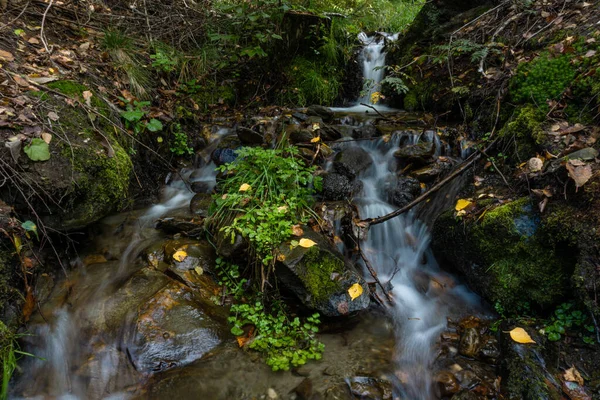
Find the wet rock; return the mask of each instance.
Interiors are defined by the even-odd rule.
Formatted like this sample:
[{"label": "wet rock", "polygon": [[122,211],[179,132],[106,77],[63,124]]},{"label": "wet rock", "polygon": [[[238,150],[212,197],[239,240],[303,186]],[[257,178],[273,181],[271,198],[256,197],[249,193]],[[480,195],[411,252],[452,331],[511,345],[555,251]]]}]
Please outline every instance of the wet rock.
[{"label": "wet rock", "polygon": [[504,307],[513,310],[524,301],[543,307],[552,306],[565,293],[570,266],[573,262],[568,260],[569,252],[562,252],[548,243],[544,225],[541,225],[540,216],[527,197],[491,208],[480,218],[466,222],[457,220],[454,216],[454,210],[450,210],[440,215],[434,223],[432,243],[434,251],[439,258],[443,259],[463,274],[470,287],[492,303],[499,301]]},{"label": "wet rock", "polygon": [[264,138],[262,134],[254,130],[239,125],[236,129],[236,133],[239,139],[243,144],[252,145],[259,145],[264,142]]},{"label": "wet rock", "polygon": [[[195,269],[199,267],[204,271],[208,272],[212,270],[216,256],[213,246],[208,241],[198,241],[191,239],[180,239],[169,241],[165,244],[165,254],[166,258],[173,268],[173,270],[182,272]],[[181,260],[177,260],[173,257],[176,252],[181,250],[185,251],[186,256]]]},{"label": "wet rock", "polygon": [[212,195],[205,193],[197,193],[192,199],[190,203],[190,211],[195,215],[203,217],[207,217],[209,213],[209,209],[212,203]]},{"label": "wet rock", "polygon": [[459,353],[467,357],[474,358],[477,354],[481,345],[481,341],[480,334],[477,327],[470,327],[463,330],[460,341],[459,346]]},{"label": "wet rock", "polygon": [[[499,336],[502,355],[500,366],[503,388],[507,391],[508,398],[539,399],[548,399],[557,400],[562,398],[560,383],[554,378],[555,374],[545,368],[559,364],[554,360],[545,360],[541,346],[528,344],[520,344],[512,340],[508,334],[503,333]],[[538,343],[544,343],[545,339],[538,334],[534,329],[526,329],[531,338]],[[505,324],[500,327],[501,332],[509,331],[514,327]]]},{"label": "wet rock", "polygon": [[433,156],[434,152],[434,147],[433,143],[429,142],[421,142],[417,144],[404,146],[394,152],[394,157],[406,162],[425,163]]},{"label": "wet rock", "polygon": [[195,236],[199,235],[204,232],[204,227],[203,220],[193,219],[194,218],[174,217],[166,217],[158,220],[156,224],[156,228],[161,230],[168,234],[175,234],[182,233],[188,236]]},{"label": "wet rock", "polygon": [[188,364],[199,359],[209,351],[217,346],[226,335],[226,327],[224,323],[218,322],[212,318],[203,309],[199,307],[192,294],[181,284],[172,282],[159,291],[146,302],[142,304],[138,310],[134,336],[131,344],[126,348],[137,371],[150,372],[157,372]]},{"label": "wet rock", "polygon": [[388,202],[397,206],[398,207],[402,207],[406,205],[416,198],[421,192],[420,182],[414,178],[406,176],[401,176],[389,183],[389,188],[387,191]]},{"label": "wet rock", "polygon": [[318,105],[312,105],[307,108],[306,113],[309,116],[315,116],[319,117],[325,122],[330,122],[334,119],[334,114],[332,110],[326,107]]},{"label": "wet rock", "polygon": [[303,113],[297,112],[296,112],[292,114],[292,117],[301,122],[303,122],[307,120],[308,119],[308,115]]},{"label": "wet rock", "polygon": [[479,358],[495,363],[500,356],[500,352],[498,342],[496,338],[489,336],[485,336],[484,339],[485,340],[479,351]]},{"label": "wet rock", "polygon": [[589,147],[588,147],[568,154],[567,156],[563,157],[563,159],[567,159],[568,158],[570,160],[579,159],[587,161],[593,160],[597,157],[598,157],[599,152],[595,148]]},{"label": "wet rock", "polygon": [[377,128],[373,125],[368,124],[353,129],[352,132],[352,137],[355,139],[366,139],[374,137],[378,135],[378,133]]},{"label": "wet rock", "polygon": [[[275,273],[279,281],[299,298],[301,302],[310,308],[318,311],[327,316],[339,316],[362,310],[368,307],[370,302],[368,286],[353,266],[346,264],[343,258],[333,247],[325,237],[305,226],[303,237],[313,241],[317,244],[309,248],[298,246],[294,247],[289,243],[285,243],[278,248],[281,255],[276,264]],[[362,293],[352,301],[347,289],[356,284],[361,285]]]},{"label": "wet rock", "polygon": [[190,186],[191,190],[195,193],[210,193],[212,190],[214,186],[214,182],[206,181],[195,181],[190,183]]},{"label": "wet rock", "polygon": [[237,136],[238,135],[230,135],[225,137],[218,143],[217,147],[211,154],[211,158],[214,163],[218,166],[235,161],[237,157],[236,150],[243,145]]},{"label": "wet rock", "polygon": [[468,389],[474,387],[481,383],[481,379],[476,373],[469,369],[462,369],[456,372],[455,375],[457,379],[460,383],[460,387]]},{"label": "wet rock", "polygon": [[305,378],[293,391],[296,395],[298,400],[311,400],[313,395],[313,387],[312,380],[308,378]]},{"label": "wet rock", "polygon": [[312,150],[312,149],[304,147],[300,147],[299,149],[299,153],[302,158],[308,161],[312,160],[315,156],[315,151]]},{"label": "wet rock", "polygon": [[347,380],[351,393],[361,399],[370,400],[392,400],[392,386],[390,382],[386,380],[368,377],[352,377]]},{"label": "wet rock", "polygon": [[355,179],[360,173],[364,172],[373,165],[373,160],[370,154],[365,150],[359,147],[349,147],[339,152],[335,157],[333,164],[333,169],[338,173],[344,175],[350,179]]},{"label": "wet rock", "polygon": [[289,135],[290,142],[295,144],[298,143],[310,143],[313,138],[315,137],[313,133],[313,132],[308,129],[299,129],[291,132]]},{"label": "wet rock", "polygon": [[322,188],[321,195],[324,200],[332,201],[347,200],[352,199],[353,195],[361,190],[361,185],[359,181],[354,182],[344,175],[336,173],[328,173],[323,176]]},{"label": "wet rock", "polygon": [[429,182],[433,181],[449,172],[452,168],[452,164],[447,161],[442,161],[438,160],[437,162],[416,170],[410,172],[412,176],[413,176],[422,182]]},{"label": "wet rock", "polygon": [[442,396],[450,396],[458,392],[461,388],[455,376],[451,372],[445,371],[440,371],[434,376],[433,381],[435,382],[437,389]]},{"label": "wet rock", "polygon": [[327,125],[323,125],[319,130],[319,134],[324,141],[334,141],[339,139],[343,137],[342,132],[341,132],[336,128],[332,126]]},{"label": "wet rock", "polygon": [[231,236],[226,234],[218,228],[213,234],[215,235],[217,252],[220,256],[227,258],[241,259],[245,259],[245,251],[247,248],[247,243],[240,234],[236,234],[232,240]]}]

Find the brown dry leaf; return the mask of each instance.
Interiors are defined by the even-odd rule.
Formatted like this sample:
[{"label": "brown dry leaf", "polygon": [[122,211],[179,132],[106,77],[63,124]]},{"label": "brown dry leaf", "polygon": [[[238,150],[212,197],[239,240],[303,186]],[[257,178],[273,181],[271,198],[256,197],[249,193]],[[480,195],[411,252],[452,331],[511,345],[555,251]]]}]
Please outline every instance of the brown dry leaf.
[{"label": "brown dry leaf", "polygon": [[473,204],[471,201],[464,199],[459,199],[456,204],[455,206],[455,210],[457,211],[461,211],[466,209],[466,208],[471,206]]},{"label": "brown dry leaf", "polygon": [[310,248],[316,245],[316,242],[315,242],[310,239],[303,238],[299,240],[299,245],[304,248]]},{"label": "brown dry leaf", "polygon": [[593,175],[591,165],[582,162],[578,160],[569,160],[566,165],[567,170],[569,175],[575,182],[577,189],[585,184]]},{"label": "brown dry leaf", "polygon": [[184,261],[187,257],[187,252],[183,250],[177,250],[173,255],[173,259],[176,261],[180,262]]},{"label": "brown dry leaf", "polygon": [[11,62],[14,61],[14,57],[10,52],[2,50],[0,50],[0,59],[1,59],[7,62]]},{"label": "brown dry leaf", "polygon": [[18,85],[24,87],[29,87],[30,85],[27,81],[20,76],[18,75],[13,75],[13,78]]},{"label": "brown dry leaf", "polygon": [[49,119],[53,121],[57,121],[60,118],[57,113],[56,113],[52,111],[47,114],[47,115]]},{"label": "brown dry leaf", "polygon": [[91,107],[91,99],[93,95],[91,91],[83,91],[83,93],[82,94],[86,104],[89,107]]},{"label": "brown dry leaf", "polygon": [[52,139],[52,135],[51,134],[46,132],[42,132],[41,134],[41,138],[49,145]]},{"label": "brown dry leaf", "polygon": [[27,322],[35,308],[35,298],[33,294],[32,286],[28,286],[26,290],[26,294],[25,303],[23,306],[22,311],[23,319]]},{"label": "brown dry leaf", "polygon": [[566,370],[563,376],[563,377],[565,381],[576,382],[580,385],[583,386],[584,384],[584,380],[578,370],[573,366],[570,369]]},{"label": "brown dry leaf", "polygon": [[348,293],[350,296],[352,301],[356,299],[358,297],[363,293],[363,289],[361,285],[359,283],[355,283],[348,289]]},{"label": "brown dry leaf", "polygon": [[35,37],[30,37],[32,38],[28,39],[28,43],[33,44],[35,45],[40,43],[40,41]]},{"label": "brown dry leaf", "polygon": [[518,343],[525,344],[536,343],[523,328],[517,327],[510,331],[509,333],[512,340]]},{"label": "brown dry leaf", "polygon": [[300,225],[293,225],[292,228],[292,232],[294,236],[301,236],[305,233],[304,232]]}]

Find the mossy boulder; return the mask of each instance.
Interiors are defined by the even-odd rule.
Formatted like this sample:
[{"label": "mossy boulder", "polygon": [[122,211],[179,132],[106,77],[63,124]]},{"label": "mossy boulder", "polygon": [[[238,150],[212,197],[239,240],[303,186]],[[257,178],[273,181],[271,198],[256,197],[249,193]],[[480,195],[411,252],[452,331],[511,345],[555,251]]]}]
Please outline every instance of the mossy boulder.
[{"label": "mossy boulder", "polygon": [[514,310],[526,303],[542,308],[549,308],[562,300],[568,289],[568,279],[572,271],[572,260],[561,244],[548,236],[548,231],[527,197],[497,206],[488,210],[481,218],[469,220],[456,217],[453,210],[445,212],[436,220],[433,230],[433,247],[437,255],[448,262],[464,275],[471,288],[492,303],[500,303],[506,310]]},{"label": "mossy boulder", "polygon": [[[317,243],[313,246],[308,248],[288,242],[281,245],[279,249],[280,255],[276,264],[275,271],[276,276],[283,286],[295,294],[304,305],[327,316],[340,316],[365,309],[370,305],[369,289],[365,281],[353,267],[345,262],[343,258],[333,247],[325,237],[305,227],[303,237]],[[352,299],[348,291],[352,286],[358,284],[363,292],[357,297]]]},{"label": "mossy boulder", "polygon": [[[50,159],[46,161],[30,161],[24,153],[19,157],[19,166],[22,170],[22,194],[17,191],[0,191],[0,196],[23,215],[30,215],[33,207],[48,227],[61,230],[80,229],[127,205],[127,198],[132,168],[131,159],[116,135],[114,127],[104,118],[108,118],[108,106],[93,94],[91,105],[103,117],[90,113],[81,107],[69,106],[63,97],[50,93],[44,95],[46,107],[54,112],[59,118],[53,122],[54,135],[49,145]],[[83,102],[82,93],[88,88],[77,83],[69,81],[52,82],[54,90]]]},{"label": "mossy boulder", "polygon": [[545,115],[536,108],[530,105],[526,105],[515,110],[513,116],[504,126],[499,132],[499,137],[507,141],[515,140],[517,152],[517,156],[523,159],[527,159],[531,154],[535,154],[537,147],[544,144],[546,139],[546,135],[542,127],[542,122],[544,121]]}]

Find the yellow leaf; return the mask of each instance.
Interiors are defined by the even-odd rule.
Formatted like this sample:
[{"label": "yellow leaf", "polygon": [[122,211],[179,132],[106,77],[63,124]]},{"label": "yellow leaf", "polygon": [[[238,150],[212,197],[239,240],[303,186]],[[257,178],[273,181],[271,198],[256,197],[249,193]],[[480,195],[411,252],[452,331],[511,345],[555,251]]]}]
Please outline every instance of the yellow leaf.
[{"label": "yellow leaf", "polygon": [[173,259],[179,262],[181,262],[187,258],[187,253],[183,250],[179,250],[173,254]]},{"label": "yellow leaf", "polygon": [[381,93],[379,92],[375,92],[371,94],[371,100],[372,104],[377,104],[382,97]]},{"label": "yellow leaf", "polygon": [[285,255],[280,253],[280,254],[277,255],[277,260],[281,262],[285,261],[286,259]]},{"label": "yellow leaf", "polygon": [[194,268],[195,272],[199,275],[202,275],[204,272],[203,268],[199,266],[198,266]]},{"label": "yellow leaf", "polygon": [[523,328],[519,327],[515,328],[509,332],[510,335],[512,340],[518,343],[526,344],[531,343],[536,343]]},{"label": "yellow leaf", "polygon": [[280,212],[284,212],[287,211],[288,207],[289,206],[284,206],[286,205],[282,206],[281,206],[276,209]]},{"label": "yellow leaf", "polygon": [[460,211],[463,210],[471,205],[472,203],[471,201],[464,199],[459,199],[456,204],[455,209],[456,211]]},{"label": "yellow leaf", "polygon": [[164,139],[160,136],[158,136],[156,140],[157,140],[158,143],[162,143]]},{"label": "yellow leaf", "polygon": [[310,248],[317,244],[313,241],[309,239],[303,238],[299,240],[299,245],[302,247],[306,248]]},{"label": "yellow leaf", "polygon": [[250,185],[246,183],[245,183],[240,186],[239,191],[242,192],[248,191],[252,189]]},{"label": "yellow leaf", "polygon": [[578,370],[573,366],[571,368],[566,370],[563,376],[564,380],[570,382],[576,382],[581,386],[583,386],[585,382]]},{"label": "yellow leaf", "polygon": [[358,297],[363,293],[363,289],[361,285],[359,283],[355,283],[348,289],[348,293],[350,296],[352,301],[356,299]]},{"label": "yellow leaf", "polygon": [[316,143],[320,141],[320,137],[316,137],[310,140],[312,141],[309,142],[313,143]]}]

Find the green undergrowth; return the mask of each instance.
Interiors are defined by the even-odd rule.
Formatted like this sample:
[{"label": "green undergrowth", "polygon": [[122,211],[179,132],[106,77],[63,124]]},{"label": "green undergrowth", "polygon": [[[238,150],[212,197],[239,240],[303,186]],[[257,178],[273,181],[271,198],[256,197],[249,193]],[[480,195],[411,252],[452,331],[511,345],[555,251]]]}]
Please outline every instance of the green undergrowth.
[{"label": "green undergrowth", "polygon": [[8,398],[8,393],[9,383],[12,376],[17,367],[17,360],[23,356],[32,356],[31,354],[21,351],[17,341],[17,340],[24,335],[15,333],[0,320],[0,358],[1,360],[0,371],[2,375],[2,385],[0,393],[0,399],[4,400]]},{"label": "green undergrowth", "polygon": [[236,303],[231,306],[229,321],[232,326],[231,333],[237,337],[240,344],[260,353],[273,371],[286,370],[305,364],[309,360],[320,360],[325,346],[316,339],[320,318],[318,312],[302,319],[297,316],[292,316],[281,301],[272,299],[268,301],[259,291],[252,288],[245,290],[247,280],[240,276],[240,268],[219,258],[216,262],[216,270],[219,277],[219,284],[224,287],[228,294],[236,298]]},{"label": "green undergrowth", "polygon": [[217,168],[225,177],[219,185],[219,193],[214,196],[215,206],[213,218],[217,223],[217,229],[221,230],[234,242],[236,234],[240,234],[250,245],[251,251],[256,257],[256,261],[263,266],[271,266],[274,262],[276,249],[292,235],[292,226],[307,221],[313,214],[311,207],[313,200],[312,195],[315,187],[320,188],[321,178],[312,176],[316,167],[307,167],[299,155],[299,150],[293,146],[287,146],[274,149],[244,147],[237,150],[237,160]]},{"label": "green undergrowth", "polygon": [[317,61],[313,61],[300,57],[296,57],[286,69],[285,74],[289,82],[288,87],[280,94],[278,102],[282,104],[290,104],[303,107],[312,104],[331,105],[338,96],[341,85],[341,76],[334,66],[327,64],[322,64]]}]

